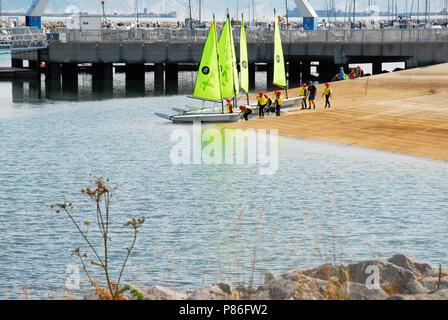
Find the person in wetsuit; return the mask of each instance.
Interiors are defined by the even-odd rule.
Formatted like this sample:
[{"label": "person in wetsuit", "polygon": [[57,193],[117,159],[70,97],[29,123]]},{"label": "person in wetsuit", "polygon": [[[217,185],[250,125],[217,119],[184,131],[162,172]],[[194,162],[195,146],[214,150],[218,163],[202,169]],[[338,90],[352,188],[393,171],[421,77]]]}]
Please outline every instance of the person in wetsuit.
[{"label": "person in wetsuit", "polygon": [[317,92],[317,88],[314,85],[312,81],[309,81],[308,90],[309,91],[308,95],[309,105],[308,109],[311,109],[311,105],[313,105],[313,109],[315,109],[315,100]]}]

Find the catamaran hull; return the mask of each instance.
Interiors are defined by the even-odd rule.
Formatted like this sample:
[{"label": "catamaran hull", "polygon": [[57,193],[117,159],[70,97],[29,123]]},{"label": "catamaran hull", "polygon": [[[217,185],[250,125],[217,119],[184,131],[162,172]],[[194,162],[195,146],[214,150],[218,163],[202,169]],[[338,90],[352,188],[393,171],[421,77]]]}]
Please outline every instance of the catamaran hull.
[{"label": "catamaran hull", "polygon": [[171,117],[171,121],[174,123],[180,123],[203,122],[234,122],[238,121],[240,117],[240,113],[232,113],[222,114],[216,113],[218,114],[194,114],[180,115],[176,115]]}]

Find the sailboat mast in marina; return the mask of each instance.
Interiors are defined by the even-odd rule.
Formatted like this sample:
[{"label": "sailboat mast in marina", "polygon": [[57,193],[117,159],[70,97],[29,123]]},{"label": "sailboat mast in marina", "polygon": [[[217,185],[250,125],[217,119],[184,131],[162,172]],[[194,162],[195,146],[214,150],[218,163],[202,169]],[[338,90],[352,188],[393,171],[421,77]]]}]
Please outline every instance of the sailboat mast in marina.
[{"label": "sailboat mast in marina", "polygon": [[240,86],[242,90],[246,93],[247,99],[247,103],[249,106],[249,69],[248,58],[247,41],[245,28],[244,21],[244,15],[242,15],[242,19],[240,31],[240,69],[241,81]]},{"label": "sailboat mast in marina", "polygon": [[223,95],[219,58],[218,43],[215,18],[213,16],[213,23],[210,29],[204,48],[197,76],[193,97],[195,98],[212,101],[221,101],[222,107],[222,111],[224,114]]},{"label": "sailboat mast in marina", "polygon": [[239,85],[238,72],[236,62],[236,56],[233,37],[233,32],[230,20],[229,14],[227,14],[226,22],[225,22],[218,44],[219,59],[222,68],[221,73],[222,88],[223,98],[234,98],[234,104],[236,104],[236,97],[239,92]]},{"label": "sailboat mast in marina", "polygon": [[286,98],[288,98],[287,86],[286,79],[285,65],[282,45],[281,36],[278,23],[278,17],[274,8],[275,23],[274,30],[274,75],[273,84],[278,86],[284,89],[286,93]]}]

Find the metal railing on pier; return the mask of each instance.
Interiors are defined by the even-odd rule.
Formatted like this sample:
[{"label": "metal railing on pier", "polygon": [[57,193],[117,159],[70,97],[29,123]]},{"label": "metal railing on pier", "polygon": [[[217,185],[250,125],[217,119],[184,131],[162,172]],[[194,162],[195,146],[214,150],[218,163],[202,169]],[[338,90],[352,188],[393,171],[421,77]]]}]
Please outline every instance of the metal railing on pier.
[{"label": "metal railing on pier", "polygon": [[[333,43],[386,43],[435,42],[448,41],[448,29],[404,29],[359,30],[344,30],[333,29],[329,30],[317,30],[313,31],[295,30],[281,30],[283,43],[308,43],[312,42]],[[155,43],[159,42],[168,43],[204,43],[207,37],[208,30],[161,29],[133,29],[129,30],[121,29],[109,29],[90,31],[68,30],[51,35],[48,40],[62,42],[87,42],[110,43],[124,42]],[[273,29],[247,29],[247,41],[250,43],[273,42]],[[235,28],[234,32],[236,41],[239,41],[239,30]]]},{"label": "metal railing on pier", "polygon": [[20,27],[18,28],[4,28],[0,29],[0,42],[2,47],[10,49],[12,51],[23,51],[41,49],[46,47],[46,43],[43,37],[43,35],[40,29],[33,27]]}]

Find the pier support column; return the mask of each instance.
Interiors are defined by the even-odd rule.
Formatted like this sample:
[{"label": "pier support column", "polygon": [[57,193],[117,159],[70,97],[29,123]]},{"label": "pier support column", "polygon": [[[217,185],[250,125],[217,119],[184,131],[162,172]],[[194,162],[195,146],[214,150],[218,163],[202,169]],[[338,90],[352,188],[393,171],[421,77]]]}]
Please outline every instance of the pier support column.
[{"label": "pier support column", "polygon": [[15,103],[20,103],[24,101],[24,86],[23,81],[13,80],[12,83],[12,101]]},{"label": "pier support column", "polygon": [[165,67],[165,83],[166,93],[177,93],[178,91],[178,65],[176,64],[166,64]]},{"label": "pier support column", "polygon": [[319,60],[318,74],[319,72],[319,82],[327,82],[331,81],[335,74],[338,72],[337,67],[332,60],[329,59]]},{"label": "pier support column", "polygon": [[11,66],[15,68],[23,68],[23,61],[24,60],[20,59],[11,58]]},{"label": "pier support column", "polygon": [[138,96],[144,96],[145,92],[145,65],[142,63],[126,63],[126,95],[131,97]]},{"label": "pier support column", "polygon": [[29,60],[28,63],[28,68],[34,70],[39,70],[40,64],[38,61]]},{"label": "pier support column", "polygon": [[255,82],[256,76],[256,64],[254,63],[249,63],[249,89],[255,89],[255,85],[256,81]]},{"label": "pier support column", "polygon": [[41,90],[41,80],[39,79],[34,79],[29,81],[29,98],[30,102],[34,103],[39,102],[42,97]]},{"label": "pier support column", "polygon": [[92,95],[96,98],[109,98],[113,96],[113,67],[112,63],[93,63],[92,66]]},{"label": "pier support column", "polygon": [[311,80],[311,61],[309,60],[302,60],[301,63],[301,81],[306,83]]},{"label": "pier support column", "polygon": [[164,93],[164,68],[163,64],[158,64],[158,63],[154,65],[154,91],[156,95],[160,95]]},{"label": "pier support column", "polygon": [[45,86],[46,97],[49,99],[57,100],[61,98],[61,67],[59,63],[50,63],[46,65]]},{"label": "pier support column", "polygon": [[62,82],[62,94],[64,99],[73,100],[77,100],[78,96],[78,72],[76,63],[64,63],[61,68]]},{"label": "pier support column", "polygon": [[61,79],[61,65],[58,63],[48,63],[46,69],[46,78],[53,80],[57,80],[60,81]]},{"label": "pier support column", "polygon": [[273,85],[273,81],[274,65],[273,63],[267,63],[266,67],[267,75],[267,84],[266,86],[268,91],[276,89],[277,88]]},{"label": "pier support column", "polygon": [[290,61],[289,59],[288,74],[288,87],[295,87],[300,85],[300,61],[297,59],[291,59]]},{"label": "pier support column", "polygon": [[372,75],[379,74],[382,72],[382,62],[380,61],[374,61],[372,64]]}]

